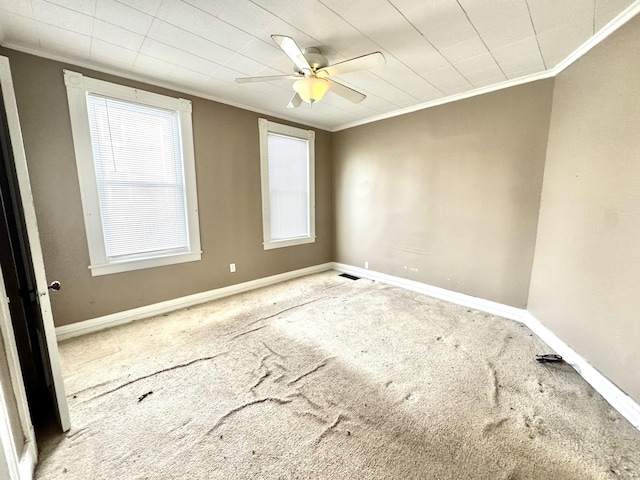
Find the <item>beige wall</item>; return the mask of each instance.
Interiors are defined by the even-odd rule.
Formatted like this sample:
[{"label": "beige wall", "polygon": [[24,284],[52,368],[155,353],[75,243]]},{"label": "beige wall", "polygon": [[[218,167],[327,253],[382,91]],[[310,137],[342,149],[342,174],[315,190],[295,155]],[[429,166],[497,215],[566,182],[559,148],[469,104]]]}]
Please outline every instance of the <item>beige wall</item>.
[{"label": "beige wall", "polygon": [[[41,237],[48,280],[58,279],[63,289],[52,297],[55,324],[60,326],[124,310],[331,261],[331,134],[316,129],[316,243],[265,251],[262,244],[261,193],[259,155],[258,114],[192,96],[146,85],[9,50],[1,50],[10,60]],[[96,277],[92,277],[88,269],[89,260],[62,68],[68,68],[93,77],[192,100],[197,183],[203,256],[202,261]],[[229,274],[229,265],[234,261],[237,266],[237,274]]]},{"label": "beige wall", "polygon": [[333,135],[335,261],[362,267],[367,260],[370,269],[518,307],[526,305],[533,254],[553,86],[551,79],[500,91],[339,132]]},{"label": "beige wall", "polygon": [[535,258],[529,301],[530,312],[633,398],[640,401],[640,257],[640,18],[635,18],[559,75],[556,80]]}]

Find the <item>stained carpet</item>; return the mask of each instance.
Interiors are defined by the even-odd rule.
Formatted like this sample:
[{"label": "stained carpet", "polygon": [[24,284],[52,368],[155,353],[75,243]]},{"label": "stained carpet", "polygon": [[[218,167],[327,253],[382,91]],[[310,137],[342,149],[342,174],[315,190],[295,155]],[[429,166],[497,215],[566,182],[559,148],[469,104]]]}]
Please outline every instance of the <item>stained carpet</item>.
[{"label": "stained carpet", "polygon": [[640,434],[567,365],[536,364],[534,355],[550,351],[534,334],[518,323],[369,280],[352,280],[326,272],[62,342],[60,349],[73,429],[40,442],[40,459],[36,479],[416,479],[559,480],[640,478]]}]

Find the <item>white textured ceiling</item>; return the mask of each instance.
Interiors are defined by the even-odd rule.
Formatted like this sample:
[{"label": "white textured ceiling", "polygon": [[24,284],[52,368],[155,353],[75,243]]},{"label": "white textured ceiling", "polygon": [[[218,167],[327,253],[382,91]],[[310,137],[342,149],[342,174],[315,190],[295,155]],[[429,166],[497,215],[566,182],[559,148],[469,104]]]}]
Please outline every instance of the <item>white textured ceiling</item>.
[{"label": "white textured ceiling", "polygon": [[[0,0],[0,45],[75,63],[164,85],[331,130],[462,93],[550,70],[632,4],[630,0],[79,0]],[[311,108],[306,104],[296,110],[285,108],[293,93],[290,81],[244,84],[234,83],[235,77],[290,74],[294,65],[272,41],[270,34],[291,35],[302,48],[318,46],[331,64],[378,50],[386,56],[387,64],[373,70],[342,75],[334,78],[366,94],[367,98],[357,106],[331,93]]]}]

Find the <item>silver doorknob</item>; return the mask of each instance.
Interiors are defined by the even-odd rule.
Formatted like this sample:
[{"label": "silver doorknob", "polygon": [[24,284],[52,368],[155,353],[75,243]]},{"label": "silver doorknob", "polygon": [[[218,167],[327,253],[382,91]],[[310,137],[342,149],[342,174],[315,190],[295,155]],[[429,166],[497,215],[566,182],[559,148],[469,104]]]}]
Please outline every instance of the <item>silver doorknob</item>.
[{"label": "silver doorknob", "polygon": [[53,281],[48,287],[49,290],[59,291],[61,288],[61,283],[58,281]]}]

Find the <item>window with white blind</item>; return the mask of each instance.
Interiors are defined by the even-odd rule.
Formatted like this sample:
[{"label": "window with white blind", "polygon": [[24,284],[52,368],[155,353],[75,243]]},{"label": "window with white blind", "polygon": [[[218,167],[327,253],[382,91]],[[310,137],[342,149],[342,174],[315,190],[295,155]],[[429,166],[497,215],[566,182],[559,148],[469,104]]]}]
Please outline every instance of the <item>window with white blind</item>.
[{"label": "window with white blind", "polygon": [[262,191],[264,248],[270,249],[315,242],[314,152],[315,133],[310,130],[305,130],[259,119]]},{"label": "window with white blind", "polygon": [[65,77],[89,249],[91,271],[94,276],[197,260],[201,259],[198,221],[190,101],[151,93],[86,77],[76,72],[65,71]]}]

